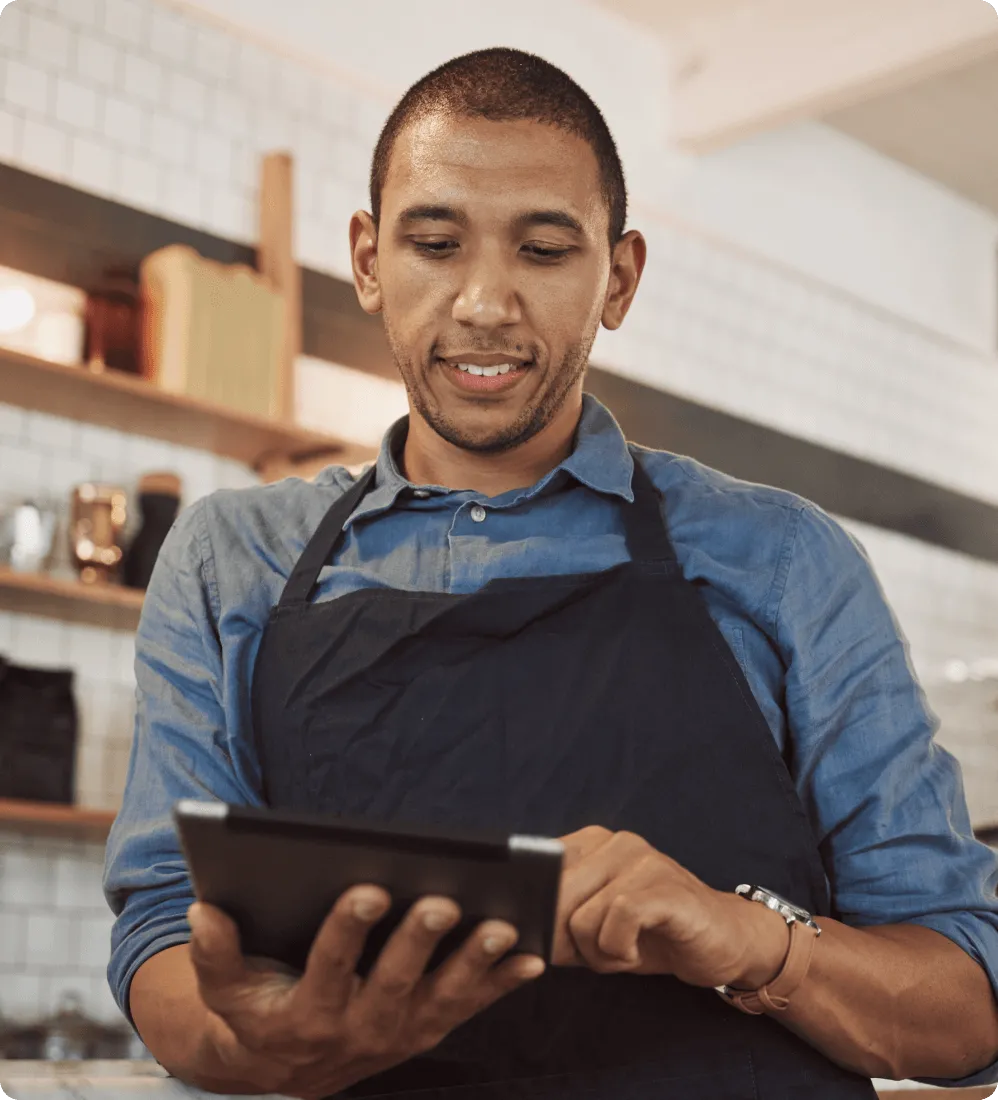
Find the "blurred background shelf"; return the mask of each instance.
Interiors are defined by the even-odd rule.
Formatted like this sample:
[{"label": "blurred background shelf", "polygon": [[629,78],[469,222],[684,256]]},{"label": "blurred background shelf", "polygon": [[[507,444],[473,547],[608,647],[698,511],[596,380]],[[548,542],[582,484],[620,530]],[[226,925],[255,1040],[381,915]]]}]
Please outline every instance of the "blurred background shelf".
[{"label": "blurred background shelf", "polygon": [[134,630],[138,624],[144,596],[140,590],[108,585],[86,585],[77,581],[61,579],[42,574],[20,573],[0,566],[0,609],[21,613],[121,630]]},{"label": "blurred background shelf", "polygon": [[115,812],[53,803],[40,803],[10,799],[0,799],[0,829],[6,828],[48,835],[59,835],[104,840],[116,816]]},{"label": "blurred background shelf", "polygon": [[373,460],[375,450],[296,426],[231,410],[183,395],[166,392],[138,377],[111,371],[95,374],[80,366],[67,366],[0,348],[0,392],[3,402],[25,408],[201,449],[244,462],[258,472],[284,467],[300,458],[327,454],[327,462],[351,466]]}]

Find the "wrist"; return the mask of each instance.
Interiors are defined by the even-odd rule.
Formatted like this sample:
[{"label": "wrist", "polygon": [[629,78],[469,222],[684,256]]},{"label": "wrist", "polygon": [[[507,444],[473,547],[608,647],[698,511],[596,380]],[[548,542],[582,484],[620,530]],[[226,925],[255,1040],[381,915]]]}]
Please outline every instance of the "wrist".
[{"label": "wrist", "polygon": [[206,1009],[196,1051],[186,1066],[174,1068],[166,1066],[169,1071],[186,1083],[209,1092],[231,1093],[243,1095],[279,1092],[278,1085],[287,1084],[287,1076],[268,1060],[250,1051],[242,1045],[225,1022],[213,1012]]},{"label": "wrist", "polygon": [[741,940],[744,945],[741,961],[734,974],[726,984],[734,988],[745,990],[757,990],[773,981],[783,969],[790,948],[790,926],[782,915],[764,906],[732,897],[741,930]]}]

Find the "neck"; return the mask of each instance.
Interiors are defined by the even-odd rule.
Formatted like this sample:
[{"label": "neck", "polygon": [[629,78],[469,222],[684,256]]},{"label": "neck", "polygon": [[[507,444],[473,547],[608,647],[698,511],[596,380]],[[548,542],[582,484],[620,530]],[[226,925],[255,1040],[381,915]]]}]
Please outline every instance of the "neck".
[{"label": "neck", "polygon": [[413,484],[438,485],[454,490],[471,490],[492,498],[515,489],[530,487],[565,460],[572,452],[575,434],[581,414],[581,395],[576,403],[568,402],[542,431],[516,448],[500,454],[481,454],[461,448],[442,438],[414,411],[410,412],[409,427],[402,458],[404,476]]}]

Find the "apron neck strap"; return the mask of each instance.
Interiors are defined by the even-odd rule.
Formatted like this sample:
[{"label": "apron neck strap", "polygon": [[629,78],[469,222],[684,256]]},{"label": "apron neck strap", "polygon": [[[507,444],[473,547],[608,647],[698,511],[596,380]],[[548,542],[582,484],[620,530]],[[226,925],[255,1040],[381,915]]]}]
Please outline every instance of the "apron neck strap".
[{"label": "apron neck strap", "polygon": [[355,485],[328,510],[299,559],[284,589],[279,603],[280,607],[308,603],[316,586],[321,569],[330,561],[345,524],[368,491],[373,486],[376,475],[376,466],[372,465],[368,471],[362,475]]},{"label": "apron neck strap", "polygon": [[[375,482],[376,466],[372,466],[343,497],[338,500],[326,513],[290,575],[279,602],[280,607],[309,603],[322,568],[330,561],[345,524]],[[676,555],[669,537],[660,494],[639,462],[635,459],[632,483],[634,503],[624,507],[626,539],[631,560],[638,562],[676,562]]]},{"label": "apron neck strap", "polygon": [[677,558],[670,538],[662,505],[662,496],[639,461],[635,458],[632,482],[635,503],[624,507],[624,516],[627,545],[632,562],[676,562]]}]

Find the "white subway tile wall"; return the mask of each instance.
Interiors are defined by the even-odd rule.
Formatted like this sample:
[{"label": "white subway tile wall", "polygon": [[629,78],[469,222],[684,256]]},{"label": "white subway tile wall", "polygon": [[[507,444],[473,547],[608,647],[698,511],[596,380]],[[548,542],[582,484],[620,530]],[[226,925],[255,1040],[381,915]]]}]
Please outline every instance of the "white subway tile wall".
[{"label": "white subway tile wall", "polygon": [[32,1022],[53,1013],[66,993],[78,993],[88,1014],[102,1022],[125,1026],[107,987],[106,974],[112,918],[100,888],[104,846],[80,841],[53,841],[0,830],[0,1019],[16,1024]]},{"label": "white subway tile wall", "polygon": [[[303,264],[349,278],[347,226],[351,212],[367,205],[366,180],[370,151],[390,104],[361,98],[355,89],[153,0],[17,0],[0,18],[0,161],[250,244],[256,235],[259,157],[272,149],[288,148],[296,155],[297,249]],[[619,333],[600,333],[593,358],[611,370],[800,436],[893,466],[992,502],[998,502],[998,438],[992,419],[998,404],[998,363],[735,248],[692,232],[662,212],[643,226],[650,243],[650,264],[632,313]],[[850,523],[867,548],[909,639],[912,657],[943,720],[941,739],[966,765],[968,795],[976,822],[998,822],[998,686],[947,684],[940,673],[945,661],[998,655],[998,568],[883,531]],[[102,855],[100,845],[52,841],[0,833],[0,1015],[26,1019],[52,1010],[61,991],[77,988],[94,1014],[115,1016],[104,982],[110,920],[99,889]],[[188,502],[216,488],[253,481],[243,466],[207,454],[0,405],[0,508],[20,497],[43,494],[64,502],[73,483],[92,477],[131,487],[147,469],[174,468],[183,478]],[[86,806],[113,806],[124,778],[132,720],[131,635],[0,612],[0,651],[19,660],[69,665],[77,675],[82,730],[77,795]],[[299,374],[311,422],[332,424],[340,433],[368,442],[404,408],[402,388],[304,359]],[[68,571],[64,544],[58,568]]]},{"label": "white subway tile wall", "polygon": [[980,354],[818,284],[662,220],[644,227],[656,276],[643,283],[625,325],[615,333],[600,331],[593,359],[627,376],[807,439],[897,468],[981,499],[998,503],[998,438],[990,412],[998,404],[998,358]]},{"label": "white subway tile wall", "polygon": [[[102,846],[29,837],[0,830],[0,1019],[27,1020],[53,1011],[62,995],[75,990],[91,1014],[108,1023],[120,1018],[105,983],[111,916],[101,890]],[[138,477],[151,470],[174,469],[183,479],[185,504],[219,488],[256,484],[256,477],[240,463],[203,452],[0,404],[0,512],[16,500],[41,495],[64,510],[52,571],[58,575],[72,576],[65,533],[65,511],[73,484],[97,478],[125,487],[133,498]],[[134,633],[0,611],[0,653],[16,662],[37,667],[68,667],[74,671],[80,735],[76,772],[76,800],[81,806],[113,810],[119,802],[128,764],[134,716]]]}]

